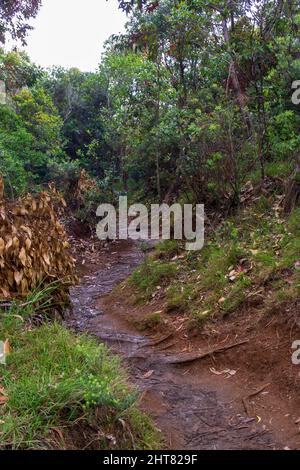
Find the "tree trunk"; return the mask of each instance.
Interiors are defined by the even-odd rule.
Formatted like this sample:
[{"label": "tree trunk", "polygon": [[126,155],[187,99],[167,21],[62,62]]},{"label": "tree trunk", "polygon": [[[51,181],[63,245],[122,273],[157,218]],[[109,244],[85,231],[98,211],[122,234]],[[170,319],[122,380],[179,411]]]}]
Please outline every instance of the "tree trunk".
[{"label": "tree trunk", "polygon": [[224,17],[222,20],[222,24],[224,39],[231,57],[230,61],[229,70],[229,76],[236,95],[236,99],[239,106],[241,110],[248,132],[249,136],[253,134],[252,129],[251,119],[249,113],[247,109],[247,105],[248,99],[246,95],[243,91],[239,81],[236,64],[231,52],[230,42],[230,38],[226,19]]}]

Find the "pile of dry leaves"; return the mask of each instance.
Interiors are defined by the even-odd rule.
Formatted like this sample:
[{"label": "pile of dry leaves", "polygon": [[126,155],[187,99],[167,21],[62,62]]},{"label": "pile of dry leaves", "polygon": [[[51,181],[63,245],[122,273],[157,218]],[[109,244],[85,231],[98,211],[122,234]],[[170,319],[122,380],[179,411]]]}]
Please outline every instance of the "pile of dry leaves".
[{"label": "pile of dry leaves", "polygon": [[[72,281],[75,261],[71,254],[65,230],[60,223],[55,209],[58,199],[58,193],[51,188],[48,192],[42,192],[36,197],[29,195],[17,201],[12,202],[5,200],[3,180],[0,175],[0,299],[10,299],[23,297],[39,285],[63,279],[64,280]],[[64,202],[62,197],[60,203]]]},{"label": "pile of dry leaves", "polygon": [[87,192],[94,191],[95,193],[98,189],[97,185],[96,180],[89,176],[87,172],[85,170],[81,170],[77,185],[75,192],[75,195],[79,200],[83,198],[83,195]]}]

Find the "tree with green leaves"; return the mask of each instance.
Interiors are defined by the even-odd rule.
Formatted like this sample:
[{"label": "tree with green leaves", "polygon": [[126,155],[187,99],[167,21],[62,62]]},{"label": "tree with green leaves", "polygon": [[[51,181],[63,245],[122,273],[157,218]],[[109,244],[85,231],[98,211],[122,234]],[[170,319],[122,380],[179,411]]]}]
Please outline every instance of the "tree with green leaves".
[{"label": "tree with green leaves", "polygon": [[[290,97],[291,83],[299,76],[297,51],[299,23],[299,6],[293,2],[262,0],[240,0],[224,1],[194,0],[176,1],[160,0],[159,2],[135,1],[120,2],[120,7],[127,11],[130,19],[126,34],[119,38],[119,47],[124,52],[126,48],[152,61],[163,76],[164,86],[168,82],[168,106],[166,112],[160,99],[160,111],[155,128],[163,128],[169,136],[173,135],[167,125],[166,117],[171,114],[177,151],[171,153],[170,160],[173,170],[168,178],[171,183],[168,193],[183,191],[192,192],[195,198],[211,197],[214,192],[231,204],[239,204],[239,188],[247,174],[258,167],[263,181],[266,175],[266,167],[280,154],[290,160],[294,158],[297,146],[298,110],[292,108]],[[162,144],[163,140],[160,133],[159,144],[160,152],[159,161],[163,159],[167,151]],[[117,47],[118,39],[114,37],[114,47]]]},{"label": "tree with green leaves", "polygon": [[26,42],[26,38],[28,31],[32,29],[32,26],[28,23],[30,19],[35,17],[37,14],[41,5],[41,0],[1,0],[0,5],[0,44],[5,42],[7,36],[8,36],[21,41],[24,45]]}]

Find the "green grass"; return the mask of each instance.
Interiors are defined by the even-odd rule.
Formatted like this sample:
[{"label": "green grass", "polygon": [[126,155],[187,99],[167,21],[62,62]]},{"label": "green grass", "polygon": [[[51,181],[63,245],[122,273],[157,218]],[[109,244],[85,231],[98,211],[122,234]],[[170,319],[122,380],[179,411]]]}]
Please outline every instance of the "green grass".
[{"label": "green grass", "polygon": [[155,258],[170,260],[181,252],[181,243],[177,240],[166,240],[161,242],[156,246],[156,251]]},{"label": "green grass", "polygon": [[[278,177],[279,178],[285,178],[289,176],[292,172],[293,170],[293,162],[291,161],[287,161],[277,160],[279,161],[267,162],[265,165],[265,174],[267,177],[274,178]],[[260,181],[261,177],[261,175],[260,170],[256,170],[251,176],[252,180],[256,182]]]},{"label": "green grass", "polygon": [[224,301],[220,304],[220,308],[222,316],[229,314],[237,310],[241,306],[242,306],[245,301],[246,297],[247,288],[251,286],[252,284],[251,280],[247,276],[241,275],[239,279],[235,282],[227,294]]},{"label": "green grass", "polygon": [[163,324],[163,320],[162,315],[158,312],[153,312],[155,313],[150,313],[140,320],[135,320],[134,323],[135,326],[138,330],[143,331],[155,329],[159,327]]},{"label": "green grass", "polygon": [[[300,208],[296,208],[288,218],[284,218],[283,214],[278,213],[276,194],[262,195],[256,202],[224,221],[207,240],[205,247],[199,252],[178,252],[179,245],[172,242],[158,245],[156,253],[151,257],[133,274],[131,281],[144,294],[144,300],[150,300],[158,285],[165,291],[162,297],[165,313],[176,312],[189,315],[192,320],[201,325],[211,317],[221,317],[236,312],[242,312],[249,299],[249,306],[259,291],[259,301],[252,303],[252,307],[267,311],[271,307],[278,306],[281,302],[298,297],[300,293]],[[233,278],[229,275],[232,270]]]},{"label": "green grass", "polygon": [[[95,414],[100,408],[102,418],[98,425],[101,431],[112,427],[117,420],[122,418],[128,425],[117,445],[120,448],[157,448],[159,444],[158,434],[149,420],[136,408],[137,391],[128,382],[124,368],[120,363],[119,359],[111,355],[106,347],[85,335],[76,335],[57,323],[45,324],[37,328],[32,328],[25,324],[21,317],[6,313],[0,317],[0,339],[9,339],[13,351],[7,358],[7,366],[0,365],[0,386],[4,388],[9,401],[0,407],[0,448],[18,449],[39,448],[47,448],[52,428],[68,428],[79,422],[88,424]],[[104,449],[108,447],[104,436],[98,446]]]},{"label": "green grass", "polygon": [[212,310],[208,309],[204,310],[198,310],[200,311],[195,310],[191,312],[191,324],[198,326],[200,328],[205,322],[211,318],[212,314]]},{"label": "green grass", "polygon": [[200,270],[202,278],[202,284],[204,288],[211,289],[222,289],[228,282],[226,276],[230,267],[236,265],[239,259],[243,258],[244,254],[243,250],[237,245],[236,241],[225,245],[216,245],[212,244],[207,247],[207,252],[203,254],[204,261],[204,265],[200,264]]},{"label": "green grass", "polygon": [[144,298],[150,298],[158,286],[174,276],[176,272],[176,263],[162,263],[157,260],[153,259],[152,257],[148,257],[139,268],[134,271],[129,280],[129,282],[133,285],[142,293]]},{"label": "green grass", "polygon": [[193,300],[195,296],[194,285],[190,284],[187,282],[183,284],[179,284],[175,282],[167,289],[166,297],[167,301],[166,308],[168,312],[176,311],[180,312],[184,312],[188,307],[189,302]]}]

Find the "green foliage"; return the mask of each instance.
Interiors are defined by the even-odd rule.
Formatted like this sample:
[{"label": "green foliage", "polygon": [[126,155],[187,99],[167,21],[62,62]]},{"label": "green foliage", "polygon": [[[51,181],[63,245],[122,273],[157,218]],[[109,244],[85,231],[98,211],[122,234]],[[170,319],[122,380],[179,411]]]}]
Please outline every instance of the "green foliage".
[{"label": "green foliage", "polygon": [[[250,174],[256,182],[266,176],[274,179],[291,174],[297,164],[300,118],[299,109],[291,103],[292,82],[299,78],[299,61],[297,57],[299,6],[294,5],[276,10],[278,14],[273,17],[271,0],[256,3],[250,8],[247,2],[238,1],[229,4],[223,0],[213,4],[205,0],[186,1],[161,0],[157,2],[119,2],[130,14],[125,34],[112,37],[107,43],[106,50],[97,73],[84,73],[75,68],[68,70],[58,67],[46,72],[33,65],[24,53],[0,51],[0,77],[6,84],[11,111],[19,119],[18,130],[4,130],[0,136],[0,147],[6,151],[7,172],[17,192],[29,185],[43,184],[49,180],[52,170],[65,169],[71,162],[101,180],[107,199],[111,196],[110,188],[128,193],[131,200],[153,202],[188,196],[189,202],[205,202],[207,207],[232,209],[239,207],[241,187]],[[16,180],[15,173],[20,173],[20,181]]]},{"label": "green foliage", "polygon": [[9,197],[13,198],[17,195],[25,192],[28,186],[28,178],[29,176],[24,167],[23,162],[18,159],[14,154],[14,153],[5,148],[3,142],[0,142],[0,172],[3,176],[6,184],[5,187],[7,193]]},{"label": "green foliage", "polygon": [[106,144],[105,137],[105,130],[103,121],[108,99],[104,77],[97,73],[84,73],[75,68],[68,70],[58,67],[54,67],[49,74],[43,77],[41,84],[51,96],[56,107],[63,122],[61,132],[64,142],[64,148],[67,154],[70,159],[80,161],[81,168],[84,168],[91,173],[104,179],[114,168],[114,161],[112,157],[109,144]]},{"label": "green foliage", "polygon": [[22,120],[26,129],[34,138],[36,149],[44,154],[44,158],[49,159],[62,153],[61,148],[62,144],[61,139],[61,135],[62,121],[52,101],[50,96],[46,94],[45,90],[39,87],[30,90],[24,89],[14,96],[14,101],[16,105],[16,111]]},{"label": "green foliage", "polygon": [[[111,112],[111,125],[118,129],[118,147],[124,150],[122,158],[129,182],[143,179],[148,195],[163,197],[172,188],[176,197],[179,192],[188,191],[196,201],[205,201],[207,206],[238,205],[241,185],[250,172],[258,179],[266,175],[273,178],[288,175],[295,167],[299,142],[299,110],[291,104],[291,83],[299,77],[299,61],[297,57],[299,4],[283,8],[273,18],[271,1],[257,2],[250,7],[247,2],[226,2],[221,0],[214,4],[206,1],[180,1],[162,0],[158,2],[120,2],[122,8],[132,15],[125,35],[113,38],[109,44],[108,55],[103,64],[116,113]],[[116,81],[114,67],[118,69],[120,79]],[[140,154],[146,157],[141,163]],[[143,74],[148,76],[142,83]]]},{"label": "green foliage", "polygon": [[[5,84],[6,92],[12,95],[24,87],[30,87],[34,86],[44,73],[41,67],[40,67],[35,64],[31,63],[29,56],[23,51],[16,51],[4,52],[4,50],[0,48],[0,78]],[[9,102],[9,95],[8,97],[7,96]]]},{"label": "green foliage", "polygon": [[22,121],[16,113],[8,107],[4,105],[0,106],[0,149],[2,157],[0,164],[1,172],[8,184],[6,185],[10,190],[10,195],[15,196],[20,192],[24,191],[35,178],[34,172],[46,172],[44,166],[46,162],[42,153],[35,148],[35,142],[33,136],[26,130]]},{"label": "green foliage", "polygon": [[6,98],[4,103],[0,105],[0,150],[1,154],[0,171],[4,176],[9,197],[15,197],[30,188],[34,188],[49,181],[48,166],[54,160],[65,159],[62,136],[62,120],[59,115],[50,96],[45,89],[37,84],[44,73],[32,64],[25,54],[15,52],[7,53],[0,51],[0,80],[4,81],[6,89]]}]

